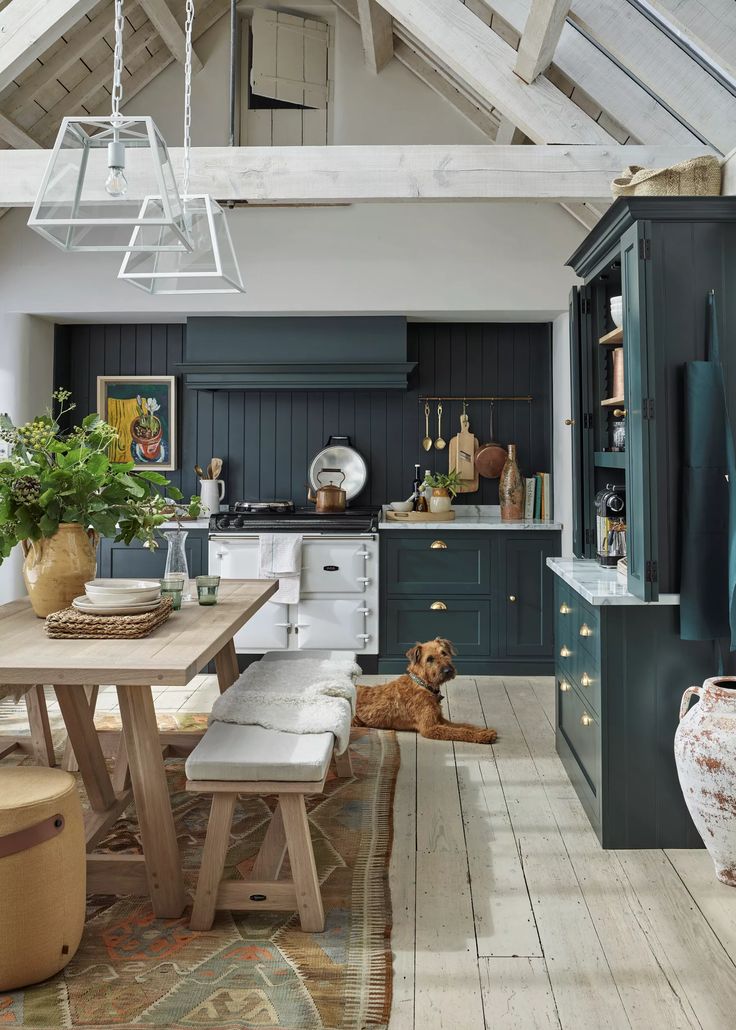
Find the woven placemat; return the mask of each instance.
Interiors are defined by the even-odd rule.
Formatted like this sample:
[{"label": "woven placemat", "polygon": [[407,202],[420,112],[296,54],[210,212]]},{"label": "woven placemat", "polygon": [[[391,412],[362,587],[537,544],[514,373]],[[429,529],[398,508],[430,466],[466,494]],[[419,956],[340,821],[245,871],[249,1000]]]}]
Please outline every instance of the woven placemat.
[{"label": "woven placemat", "polygon": [[160,606],[150,612],[134,615],[87,615],[70,606],[46,617],[45,626],[47,635],[52,638],[83,639],[143,638],[165,622],[171,614],[173,603],[170,597],[163,597]]}]

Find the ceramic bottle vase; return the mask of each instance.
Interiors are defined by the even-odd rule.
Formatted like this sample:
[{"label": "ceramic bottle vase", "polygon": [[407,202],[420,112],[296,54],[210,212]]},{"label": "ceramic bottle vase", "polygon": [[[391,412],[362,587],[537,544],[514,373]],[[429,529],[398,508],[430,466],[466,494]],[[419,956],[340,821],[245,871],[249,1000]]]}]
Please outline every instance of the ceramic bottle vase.
[{"label": "ceramic bottle vase", "polygon": [[516,445],[512,443],[508,445],[508,454],[499,479],[499,496],[501,519],[507,521],[518,521],[523,519],[524,511],[524,482],[516,458]]},{"label": "ceramic bottle vase", "polygon": [[[717,878],[730,886],[736,886],[736,677],[717,677],[705,680],[702,687],[693,686],[686,690],[682,699],[679,725],[675,735],[675,757],[681,789],[692,818],[714,862]],[[693,694],[700,696],[700,702],[688,711],[688,705]]]},{"label": "ceramic bottle vase", "polygon": [[79,524],[61,523],[53,536],[35,541],[23,541],[24,558],[23,577],[34,612],[38,617],[42,618],[69,606],[74,598],[85,593],[84,584],[96,576],[96,535]]}]

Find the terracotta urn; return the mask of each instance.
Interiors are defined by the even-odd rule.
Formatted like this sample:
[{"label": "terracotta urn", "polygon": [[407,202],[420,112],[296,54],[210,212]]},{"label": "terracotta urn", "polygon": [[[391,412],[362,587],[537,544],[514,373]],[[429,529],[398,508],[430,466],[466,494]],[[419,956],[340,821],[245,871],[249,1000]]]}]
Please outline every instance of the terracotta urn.
[{"label": "terracotta urn", "polygon": [[432,489],[432,493],[429,499],[429,510],[434,513],[444,513],[450,511],[452,504],[452,500],[448,489],[444,487],[436,487]]},{"label": "terracotta urn", "polygon": [[[694,686],[688,688],[683,695],[680,712],[680,722],[675,735],[675,757],[681,789],[692,818],[714,862],[717,878],[729,886],[736,886],[736,677],[717,677],[704,680],[702,687]],[[693,693],[700,697],[699,703],[687,711]]]},{"label": "terracotta urn", "polygon": [[524,481],[516,459],[516,445],[512,443],[508,445],[508,454],[499,479],[499,496],[501,519],[507,521],[519,521],[523,519],[524,511]]},{"label": "terracotta urn", "polygon": [[38,617],[42,618],[69,606],[74,598],[85,593],[84,584],[96,576],[96,535],[91,531],[87,532],[82,525],[62,523],[54,536],[34,541],[23,541],[24,558],[23,577],[34,612]]}]

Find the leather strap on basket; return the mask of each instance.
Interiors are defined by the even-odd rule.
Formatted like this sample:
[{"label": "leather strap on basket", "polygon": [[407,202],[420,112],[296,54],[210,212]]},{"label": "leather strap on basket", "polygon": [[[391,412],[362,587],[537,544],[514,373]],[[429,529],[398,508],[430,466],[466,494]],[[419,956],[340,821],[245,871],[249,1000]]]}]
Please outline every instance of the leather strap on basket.
[{"label": "leather strap on basket", "polygon": [[0,859],[29,849],[55,837],[63,830],[65,822],[63,815],[58,813],[36,824],[0,837]]}]

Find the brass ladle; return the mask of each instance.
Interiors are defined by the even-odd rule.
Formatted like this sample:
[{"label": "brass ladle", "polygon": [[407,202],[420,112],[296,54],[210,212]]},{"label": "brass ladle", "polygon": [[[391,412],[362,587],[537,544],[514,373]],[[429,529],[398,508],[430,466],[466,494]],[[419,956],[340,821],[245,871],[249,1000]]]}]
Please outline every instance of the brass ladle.
[{"label": "brass ladle", "polygon": [[425,416],[425,436],[422,441],[423,450],[428,451],[432,448],[433,444],[432,438],[429,435],[429,423],[430,409],[429,404],[425,402],[424,412]]},{"label": "brass ladle", "polygon": [[434,443],[435,449],[441,450],[446,447],[446,441],[442,438],[441,429],[441,421],[443,409],[441,402],[440,402],[437,409],[438,427],[438,436]]}]

